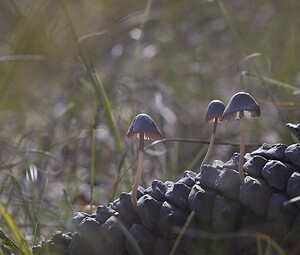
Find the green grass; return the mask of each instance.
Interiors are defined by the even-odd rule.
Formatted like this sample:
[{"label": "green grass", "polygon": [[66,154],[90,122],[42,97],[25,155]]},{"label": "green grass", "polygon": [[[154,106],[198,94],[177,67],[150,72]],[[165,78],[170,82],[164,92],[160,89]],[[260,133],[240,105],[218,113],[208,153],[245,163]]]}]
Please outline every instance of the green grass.
[{"label": "green grass", "polygon": [[[0,202],[6,210],[1,210],[1,223],[6,221],[1,240],[12,241],[11,247],[26,253],[31,244],[50,237],[56,230],[67,230],[71,228],[70,219],[76,210],[91,210],[92,205],[105,204],[118,196],[121,192],[130,190],[135,170],[136,146],[125,137],[131,118],[140,112],[146,112],[153,117],[161,128],[166,139],[161,143],[149,144],[149,149],[163,152],[158,155],[145,155],[146,167],[143,186],[147,187],[154,178],[177,180],[185,169],[198,170],[206,147],[204,143],[210,132],[210,127],[204,123],[204,112],[208,103],[213,99],[220,99],[226,102],[230,96],[239,90],[247,90],[259,101],[264,119],[251,121],[247,127],[246,143],[280,142],[288,144],[296,141],[285,126],[285,122],[299,122],[299,66],[300,57],[298,28],[300,24],[298,1],[279,2],[267,1],[202,1],[176,2],[104,1],[31,0],[23,2],[13,0],[0,3],[0,146]],[[226,146],[217,144],[212,158],[226,161],[235,149],[238,138],[234,123],[220,127],[217,142],[224,142]],[[38,181],[25,179],[28,168],[35,165],[39,174]],[[136,40],[131,34],[138,29],[144,35]],[[23,236],[34,236],[25,248]],[[262,248],[257,249],[263,254]]]},{"label": "green grass", "polygon": [[20,232],[18,228],[15,224],[13,219],[12,218],[6,211],[2,205],[0,203],[0,214],[3,218],[6,223],[14,236],[16,240],[16,244],[4,235],[4,234],[1,230],[1,240],[6,244],[7,244],[9,249],[13,252],[19,255],[29,255],[31,254],[29,246],[27,245]]}]

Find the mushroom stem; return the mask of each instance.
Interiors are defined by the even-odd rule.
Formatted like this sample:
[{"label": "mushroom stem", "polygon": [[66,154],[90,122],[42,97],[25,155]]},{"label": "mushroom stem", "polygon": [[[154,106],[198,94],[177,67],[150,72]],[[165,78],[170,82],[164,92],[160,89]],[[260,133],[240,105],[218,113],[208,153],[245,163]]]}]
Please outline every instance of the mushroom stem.
[{"label": "mushroom stem", "polygon": [[244,180],[244,172],[243,167],[244,163],[245,145],[244,127],[244,116],[243,111],[240,111],[239,115],[240,119],[240,148],[239,165],[239,173],[240,181],[243,182]]},{"label": "mushroom stem", "polygon": [[210,143],[206,154],[200,166],[200,171],[199,173],[203,172],[202,171],[203,165],[207,163],[212,151],[213,146],[215,139],[217,127],[218,122],[218,118],[215,118],[214,120],[213,129],[210,140]]},{"label": "mushroom stem", "polygon": [[144,153],[144,132],[140,132],[139,135],[139,151],[138,156],[137,169],[134,182],[132,186],[131,200],[134,207],[136,207],[137,203],[137,194],[138,186],[140,185],[141,181],[142,172]]}]

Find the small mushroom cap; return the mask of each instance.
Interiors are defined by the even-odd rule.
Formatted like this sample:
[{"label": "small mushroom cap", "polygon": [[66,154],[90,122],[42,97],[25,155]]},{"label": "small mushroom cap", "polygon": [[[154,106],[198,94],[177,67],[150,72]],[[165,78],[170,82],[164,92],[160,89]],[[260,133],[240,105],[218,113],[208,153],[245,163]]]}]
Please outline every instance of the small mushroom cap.
[{"label": "small mushroom cap", "polygon": [[259,117],[260,115],[260,108],[258,104],[254,98],[248,93],[244,92],[238,92],[232,96],[223,113],[222,118],[221,120],[240,119],[241,117],[241,111],[246,111],[250,113],[251,117]]},{"label": "small mushroom cap", "polygon": [[162,135],[156,124],[152,118],[149,115],[142,113],[136,116],[133,120],[127,132],[127,137],[130,138],[131,136],[135,136],[139,138],[141,132],[144,133],[144,139],[149,140],[158,140],[162,139]]},{"label": "small mushroom cap", "polygon": [[299,141],[300,139],[300,123],[298,124],[287,123],[286,125],[292,132]]},{"label": "small mushroom cap", "polygon": [[219,100],[212,100],[209,104],[206,111],[205,122],[213,122],[217,117],[220,122],[220,118],[222,117],[223,112],[225,108],[225,106],[223,102]]}]

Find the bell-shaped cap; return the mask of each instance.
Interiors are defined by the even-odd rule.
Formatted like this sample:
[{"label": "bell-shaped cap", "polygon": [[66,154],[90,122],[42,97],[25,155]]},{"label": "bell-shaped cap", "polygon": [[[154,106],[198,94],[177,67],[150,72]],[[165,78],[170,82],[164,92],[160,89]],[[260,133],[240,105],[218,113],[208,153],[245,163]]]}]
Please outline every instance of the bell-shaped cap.
[{"label": "bell-shaped cap", "polygon": [[144,139],[149,140],[158,140],[162,139],[162,135],[156,124],[152,118],[149,115],[142,113],[136,116],[133,120],[127,132],[127,137],[129,138],[132,136],[140,137],[140,133],[144,133]]},{"label": "bell-shaped cap", "polygon": [[292,132],[299,141],[300,139],[300,123],[298,124],[287,123],[286,125]]},{"label": "bell-shaped cap", "polygon": [[240,119],[241,117],[241,112],[246,111],[250,113],[251,117],[259,117],[260,115],[260,108],[258,104],[254,98],[248,93],[244,92],[238,92],[232,96],[223,113],[222,118],[221,120]]},{"label": "bell-shaped cap", "polygon": [[219,100],[212,100],[209,104],[206,111],[205,122],[212,122],[216,119],[214,118],[218,118],[218,121],[220,121],[220,117],[221,118],[225,108],[225,106],[223,102]]}]

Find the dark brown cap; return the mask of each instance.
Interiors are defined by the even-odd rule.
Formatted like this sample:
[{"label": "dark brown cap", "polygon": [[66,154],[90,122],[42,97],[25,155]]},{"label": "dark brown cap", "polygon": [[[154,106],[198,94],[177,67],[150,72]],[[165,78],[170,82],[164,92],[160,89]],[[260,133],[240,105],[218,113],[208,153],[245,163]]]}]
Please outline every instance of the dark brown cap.
[{"label": "dark brown cap", "polygon": [[148,115],[144,113],[141,113],[136,116],[133,120],[127,132],[127,137],[129,138],[132,136],[140,137],[139,136],[140,133],[144,133],[144,139],[149,140],[158,140],[162,139],[162,135],[156,124],[152,118]]},{"label": "dark brown cap", "polygon": [[239,119],[241,118],[240,113],[242,111],[246,111],[250,113],[251,117],[259,117],[260,115],[260,108],[258,104],[254,98],[248,93],[244,92],[238,92],[232,96],[224,111],[222,116],[222,120]]},{"label": "dark brown cap", "polygon": [[223,102],[219,100],[212,100],[209,104],[207,108],[205,119],[205,122],[211,122],[215,120],[215,118],[218,118],[219,121],[222,116],[223,112],[225,108],[225,106]]},{"label": "dark brown cap", "polygon": [[298,124],[287,123],[286,125],[292,132],[299,141],[300,139],[300,123]]}]

